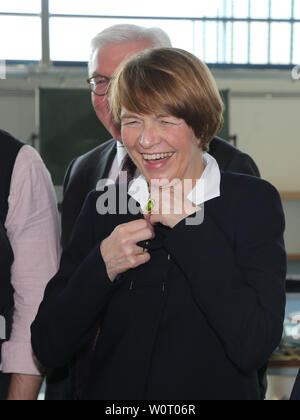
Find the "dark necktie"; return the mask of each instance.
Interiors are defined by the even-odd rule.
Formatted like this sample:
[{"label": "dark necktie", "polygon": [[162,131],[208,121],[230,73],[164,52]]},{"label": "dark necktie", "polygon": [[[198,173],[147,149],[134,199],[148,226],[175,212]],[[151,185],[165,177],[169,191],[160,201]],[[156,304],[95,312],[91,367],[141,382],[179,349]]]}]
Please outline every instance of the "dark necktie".
[{"label": "dark necktie", "polygon": [[128,154],[127,153],[124,159],[123,159],[121,167],[120,172],[126,172],[127,174],[127,181],[119,174],[117,180],[116,179],[116,184],[118,184],[126,182],[131,182],[134,178],[134,177],[136,170],[136,166]]}]

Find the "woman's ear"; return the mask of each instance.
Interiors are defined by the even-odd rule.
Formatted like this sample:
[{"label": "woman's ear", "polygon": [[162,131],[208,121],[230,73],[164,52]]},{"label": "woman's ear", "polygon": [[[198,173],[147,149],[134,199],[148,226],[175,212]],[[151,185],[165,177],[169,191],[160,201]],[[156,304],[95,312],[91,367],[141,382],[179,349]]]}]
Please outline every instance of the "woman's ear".
[{"label": "woman's ear", "polygon": [[202,138],[198,138],[197,141],[198,147],[202,149],[203,152],[208,152],[209,150],[209,144],[206,143]]},{"label": "woman's ear", "polygon": [[199,148],[202,148],[202,139],[200,138],[196,138],[197,144]]},{"label": "woman's ear", "polygon": [[201,147],[202,143],[202,139],[197,137],[197,136],[194,130],[193,129],[193,134],[194,140],[198,147]]}]

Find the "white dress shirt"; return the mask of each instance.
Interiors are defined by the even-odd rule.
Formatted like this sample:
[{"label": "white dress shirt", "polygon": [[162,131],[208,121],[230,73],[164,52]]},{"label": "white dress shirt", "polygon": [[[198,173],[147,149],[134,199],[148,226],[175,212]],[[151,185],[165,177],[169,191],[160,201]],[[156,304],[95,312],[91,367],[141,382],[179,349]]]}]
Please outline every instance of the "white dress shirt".
[{"label": "white dress shirt", "polygon": [[[119,175],[122,165],[124,159],[127,154],[127,150],[126,149],[121,142],[117,141],[117,153],[112,165],[108,178],[110,180],[114,182],[116,182],[117,179]],[[141,173],[137,170],[136,175],[137,176]]]},{"label": "white dress shirt", "polygon": [[12,373],[34,375],[41,375],[40,366],[36,361],[32,352],[30,327],[36,315],[46,287],[50,279],[56,274],[59,264],[60,253],[58,217],[56,197],[49,173],[37,152],[28,145],[22,147],[15,162],[8,201],[9,207],[5,225],[7,233],[14,255],[14,260],[11,271],[11,283],[14,289],[14,302],[15,306],[12,329],[10,340],[2,344],[2,364],[0,368],[4,373]]}]

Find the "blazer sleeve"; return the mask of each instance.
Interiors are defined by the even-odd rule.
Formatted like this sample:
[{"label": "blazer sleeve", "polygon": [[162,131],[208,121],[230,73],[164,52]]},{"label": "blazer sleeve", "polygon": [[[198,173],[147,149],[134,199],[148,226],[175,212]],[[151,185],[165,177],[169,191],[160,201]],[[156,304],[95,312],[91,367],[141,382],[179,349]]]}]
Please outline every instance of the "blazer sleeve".
[{"label": "blazer sleeve", "polygon": [[108,301],[116,286],[110,280],[107,274],[106,267],[100,252],[100,242],[94,238],[94,215],[96,211],[96,205],[95,196],[99,197],[99,193],[91,193],[88,197],[78,220],[73,237],[68,248],[63,254],[59,271],[47,286],[43,301],[40,306],[37,316],[31,327],[33,350],[39,362],[47,368],[54,368],[62,366],[69,362],[74,354],[82,347],[89,338],[89,334],[101,317],[101,312]]},{"label": "blazer sleeve", "polygon": [[231,228],[235,230],[235,245],[230,244],[223,232],[207,212],[203,224],[198,226],[187,226],[182,222],[174,228],[165,245],[190,283],[194,300],[223,345],[227,357],[242,371],[253,371],[262,367],[280,342],[282,335],[285,307],[286,256],[284,246],[283,234],[285,225],[281,202],[277,191],[267,183],[260,181],[260,191],[242,201],[237,209],[236,220]]}]

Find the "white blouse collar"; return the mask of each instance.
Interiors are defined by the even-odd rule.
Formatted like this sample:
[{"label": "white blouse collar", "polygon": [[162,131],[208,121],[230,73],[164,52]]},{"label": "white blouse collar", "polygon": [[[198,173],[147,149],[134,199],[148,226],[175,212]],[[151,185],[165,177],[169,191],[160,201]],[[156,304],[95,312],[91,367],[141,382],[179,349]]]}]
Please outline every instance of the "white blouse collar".
[{"label": "white blouse collar", "polygon": [[[203,153],[203,160],[205,169],[201,177],[197,182],[195,187],[187,198],[196,205],[198,206],[212,199],[220,196],[220,188],[221,176],[219,167],[217,162],[209,153]],[[129,187],[128,194],[139,203],[142,209],[145,209],[149,200],[149,195],[148,184],[144,176],[141,174],[131,182]]]}]

